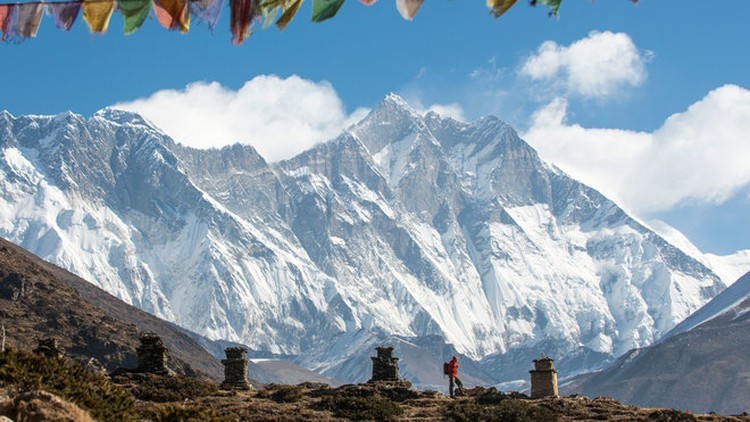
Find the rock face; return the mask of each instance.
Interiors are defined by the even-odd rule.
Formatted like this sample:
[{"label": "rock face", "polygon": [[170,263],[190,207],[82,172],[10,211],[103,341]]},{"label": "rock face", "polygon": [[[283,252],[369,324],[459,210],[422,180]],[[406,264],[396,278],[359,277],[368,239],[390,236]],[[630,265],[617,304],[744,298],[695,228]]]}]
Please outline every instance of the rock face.
[{"label": "rock face", "polygon": [[222,362],[225,368],[224,370],[225,378],[221,385],[222,389],[230,389],[247,390],[251,388],[250,384],[247,377],[248,365],[248,361],[246,357],[247,349],[240,347],[230,347],[225,349],[226,357]]},{"label": "rock face", "polygon": [[[0,112],[0,234],[81,275],[125,301],[212,339],[225,339],[275,353],[297,356],[296,362],[342,380],[364,381],[370,369],[354,356],[392,338],[423,345],[446,343],[465,358],[481,362],[475,373],[491,374],[487,382],[526,380],[527,362],[542,351],[559,357],[557,366],[568,374],[596,368],[634,347],[647,346],[725,287],[714,273],[623,212],[616,204],[547,163],[506,124],[491,116],[467,124],[433,114],[419,115],[397,96],[390,95],[362,121],[340,136],[282,163],[269,164],[250,147],[236,145],[218,150],[197,150],[181,147],[136,114],[106,109],[88,119],[72,114],[15,117]],[[417,361],[401,361],[403,376],[418,378],[428,371]],[[22,295],[24,286],[17,285],[3,295]]]}]

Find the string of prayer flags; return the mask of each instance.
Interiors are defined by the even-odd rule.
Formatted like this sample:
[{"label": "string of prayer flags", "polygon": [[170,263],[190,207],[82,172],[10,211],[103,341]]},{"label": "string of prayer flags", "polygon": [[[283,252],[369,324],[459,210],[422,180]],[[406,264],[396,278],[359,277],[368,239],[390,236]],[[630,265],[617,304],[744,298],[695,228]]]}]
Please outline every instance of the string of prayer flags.
[{"label": "string of prayer flags", "polygon": [[89,28],[92,33],[106,33],[112,14],[115,8],[115,0],[98,0],[96,1],[83,1],[83,17]]},{"label": "string of prayer flags", "polygon": [[[159,23],[167,29],[188,33],[191,17],[207,23],[210,30],[214,31],[222,11],[224,0],[62,0],[58,1],[40,0],[21,0],[21,3],[0,3],[0,39],[18,41],[36,36],[45,11],[54,18],[55,27],[68,32],[83,9],[83,18],[92,33],[105,33],[116,7],[123,16],[125,34],[130,35],[141,27],[152,10]],[[263,22],[263,29],[274,23],[282,32],[298,12],[304,0],[228,0],[230,11],[230,28],[234,45],[241,45],[251,33],[251,27],[256,20]],[[343,5],[344,0],[312,0],[312,22],[321,22],[334,17]],[[425,0],[395,0],[398,12],[405,20],[413,20]],[[500,17],[516,4],[519,0],[485,0],[491,14],[496,18]],[[562,0],[529,0],[530,5],[542,4],[550,8],[549,15],[558,15]],[[359,0],[364,5],[371,6],[378,0]],[[640,0],[627,0],[633,4],[638,4]]]},{"label": "string of prayer flags", "polygon": [[178,30],[184,34],[189,31],[190,19],[188,0],[153,0],[153,9],[158,22],[165,28],[169,30]]},{"label": "string of prayer flags", "polygon": [[312,0],[312,22],[321,22],[333,17],[334,17],[344,2],[344,0]]},{"label": "string of prayer flags", "polygon": [[4,41],[11,30],[12,22],[15,18],[16,6],[15,4],[4,4],[0,6],[0,32],[2,32],[2,36],[0,39]]},{"label": "string of prayer flags", "polygon": [[46,6],[47,13],[52,16],[55,22],[55,26],[59,29],[66,31],[69,31],[79,15],[82,3],[78,1],[73,1],[69,2],[65,2],[47,3]]},{"label": "string of prayer flags", "polygon": [[552,15],[557,16],[561,3],[562,0],[531,0],[530,3],[534,7],[538,2],[547,6],[551,9],[549,13],[551,17]]},{"label": "string of prayer flags", "polygon": [[249,29],[255,16],[255,9],[253,0],[230,0],[230,27],[232,35],[232,42],[236,45],[242,45],[250,33]]},{"label": "string of prayer flags", "polygon": [[396,0],[397,9],[403,18],[407,20],[412,20],[423,3],[424,0]]},{"label": "string of prayer flags", "polygon": [[298,11],[303,1],[304,0],[296,0],[287,7],[286,6],[281,16],[277,21],[276,24],[279,30],[283,31],[285,28],[291,21]]},{"label": "string of prayer flags", "polygon": [[502,15],[515,4],[518,0],[487,0],[487,5],[490,9],[495,18],[499,18]]},{"label": "string of prayer flags", "polygon": [[209,29],[213,32],[220,16],[223,4],[223,0],[195,0],[190,2],[190,13],[197,19],[207,23]]},{"label": "string of prayer flags", "polygon": [[123,16],[124,26],[124,35],[130,35],[140,28],[143,23],[148,16],[152,7],[152,0],[128,0],[119,2],[119,8]]},{"label": "string of prayer flags", "polygon": [[15,37],[22,38],[31,38],[36,36],[44,11],[44,5],[41,3],[22,3],[16,5],[17,11],[15,28],[10,31]]}]

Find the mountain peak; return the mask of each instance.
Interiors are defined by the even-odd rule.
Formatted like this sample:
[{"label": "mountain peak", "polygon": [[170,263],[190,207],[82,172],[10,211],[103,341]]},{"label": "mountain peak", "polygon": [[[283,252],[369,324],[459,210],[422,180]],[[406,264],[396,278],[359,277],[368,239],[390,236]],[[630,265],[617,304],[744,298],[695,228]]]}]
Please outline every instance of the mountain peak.
[{"label": "mountain peak", "polygon": [[120,124],[129,124],[141,126],[146,126],[156,128],[156,126],[138,113],[120,109],[106,107],[94,113],[93,117],[97,117]]},{"label": "mountain peak", "polygon": [[409,107],[408,103],[400,96],[392,92],[389,92],[384,98],[381,102],[386,102],[395,104],[406,107]]},{"label": "mountain peak", "polygon": [[417,118],[421,118],[421,115],[400,96],[392,92],[387,94],[374,110],[375,112],[380,111],[388,111],[392,113],[394,112],[406,114]]}]

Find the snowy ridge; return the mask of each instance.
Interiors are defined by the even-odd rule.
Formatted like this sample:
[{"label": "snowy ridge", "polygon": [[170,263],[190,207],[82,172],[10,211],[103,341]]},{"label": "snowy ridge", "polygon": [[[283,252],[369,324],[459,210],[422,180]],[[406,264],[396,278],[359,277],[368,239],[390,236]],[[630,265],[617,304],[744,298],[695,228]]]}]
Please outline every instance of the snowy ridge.
[{"label": "snowy ridge", "polygon": [[[466,124],[431,113],[423,118],[395,95],[390,95],[362,121],[337,138],[281,163],[269,164],[250,147],[236,145],[216,150],[195,150],[178,145],[138,115],[107,109],[88,119],[69,113],[51,117],[0,116],[0,235],[88,279],[130,303],[214,339],[226,339],[278,354],[298,355],[297,362],[345,381],[361,380],[369,374],[355,361],[386,340],[399,342],[414,358],[423,347],[440,360],[440,353],[460,353],[477,361],[476,378],[496,382],[525,378],[526,362],[541,349],[559,354],[559,366],[571,373],[592,369],[634,347],[647,346],[721,291],[725,286],[708,267],[635,220],[602,195],[547,164],[508,125],[491,116]],[[427,373],[418,361],[404,362],[405,376]]]},{"label": "snowy ridge", "polygon": [[[750,272],[748,272],[707,304],[684,320],[662,338],[658,340],[660,342],[680,333],[686,332],[698,326],[730,312],[736,313],[735,318],[750,310],[750,303],[744,303],[750,300]],[[741,308],[742,303],[747,306]]]}]

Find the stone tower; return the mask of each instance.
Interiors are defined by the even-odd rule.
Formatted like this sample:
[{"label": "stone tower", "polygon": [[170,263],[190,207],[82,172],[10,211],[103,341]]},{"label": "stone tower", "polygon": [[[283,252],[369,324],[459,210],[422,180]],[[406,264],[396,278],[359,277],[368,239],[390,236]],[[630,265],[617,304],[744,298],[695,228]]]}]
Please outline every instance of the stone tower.
[{"label": "stone tower", "polygon": [[174,372],[167,367],[168,357],[168,350],[159,336],[154,333],[145,333],[140,336],[140,344],[136,349],[138,357],[138,366],[134,372],[145,373],[151,373],[159,375],[174,375]]},{"label": "stone tower", "polygon": [[59,348],[58,341],[52,338],[45,338],[38,341],[38,345],[36,349],[32,350],[36,353],[52,358],[63,358],[63,351]]},{"label": "stone tower", "polygon": [[557,380],[557,372],[554,368],[554,360],[543,355],[542,358],[534,360],[535,369],[529,371],[531,376],[531,398],[555,397],[559,395]]},{"label": "stone tower", "polygon": [[369,382],[386,381],[400,381],[398,362],[398,358],[393,357],[393,347],[376,347],[377,356],[371,358],[373,362],[372,377]]},{"label": "stone tower", "polygon": [[230,389],[243,390],[249,390],[251,386],[247,378],[248,362],[247,358],[245,357],[247,350],[241,347],[230,347],[225,349],[226,359],[221,361],[224,366],[224,374],[225,378],[221,385],[221,389],[232,390]]}]

